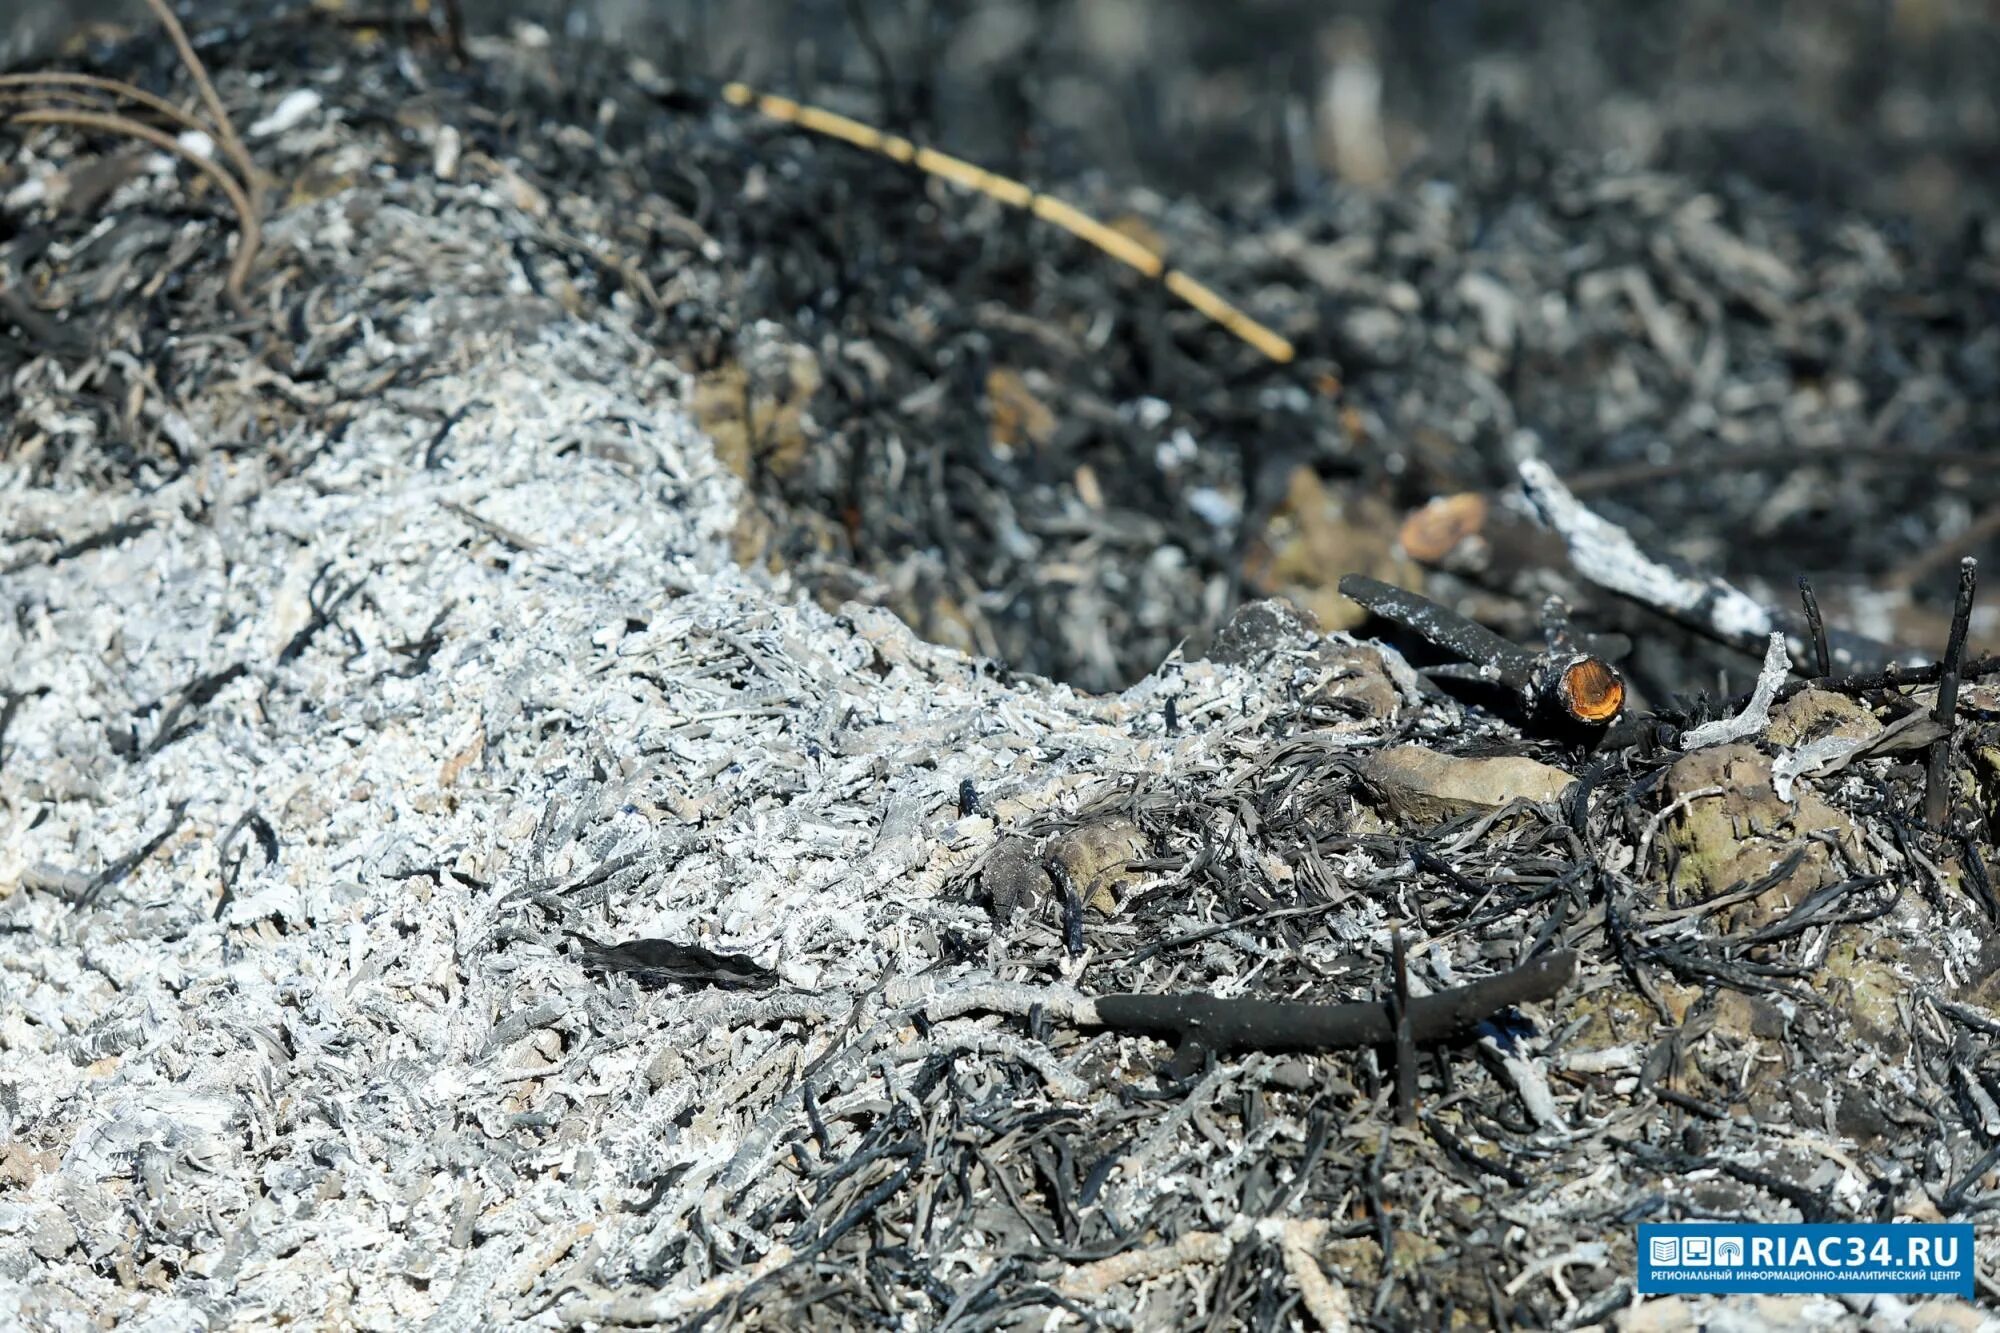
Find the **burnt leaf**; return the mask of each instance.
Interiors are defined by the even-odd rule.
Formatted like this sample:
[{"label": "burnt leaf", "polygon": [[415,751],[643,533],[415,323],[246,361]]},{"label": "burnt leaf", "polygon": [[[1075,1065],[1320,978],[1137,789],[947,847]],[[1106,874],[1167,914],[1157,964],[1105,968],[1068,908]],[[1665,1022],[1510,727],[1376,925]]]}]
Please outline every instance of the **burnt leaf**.
[{"label": "burnt leaf", "polygon": [[565,932],[580,945],[579,954],[586,966],[600,971],[629,973],[648,987],[672,985],[734,989],[765,990],[778,985],[778,975],[743,954],[720,954],[700,946],[661,939],[645,938],[610,944],[599,943],[574,932]]}]

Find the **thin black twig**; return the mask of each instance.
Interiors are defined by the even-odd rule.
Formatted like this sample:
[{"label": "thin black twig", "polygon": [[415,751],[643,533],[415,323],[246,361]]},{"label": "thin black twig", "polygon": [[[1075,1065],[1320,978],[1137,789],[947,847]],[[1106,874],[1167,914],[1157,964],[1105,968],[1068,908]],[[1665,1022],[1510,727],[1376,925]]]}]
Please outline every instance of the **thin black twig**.
[{"label": "thin black twig", "polygon": [[240,662],[198,678],[183,689],[164,713],[151,739],[137,754],[138,759],[149,757],[191,730],[194,724],[181,725],[181,717],[190,710],[204,706],[224,688],[247,672],[247,666]]},{"label": "thin black twig", "polygon": [[466,42],[462,0],[441,0],[447,49],[455,64],[463,69],[471,62]]},{"label": "thin black twig", "polygon": [[244,812],[225,834],[218,847],[218,866],[221,882],[221,891],[210,918],[219,921],[234,897],[235,885],[247,855],[247,849],[232,853],[233,845],[246,827],[254,832],[256,842],[263,852],[267,865],[276,865],[280,852],[280,845],[274,829],[259,811],[253,808]]},{"label": "thin black twig", "polygon": [[[1907,667],[1891,666],[1886,669],[1821,680],[1790,682],[1779,690],[1775,701],[1782,703],[1808,687],[1838,693],[1856,695],[1939,683],[1944,673],[1941,661],[1919,666]],[[1964,664],[1957,673],[1961,683],[2000,673],[2000,655],[1987,654]]]},{"label": "thin black twig", "polygon": [[1947,647],[1940,665],[1939,689],[1933,717],[1947,733],[1932,744],[1927,761],[1924,811],[1926,822],[1933,826],[1944,825],[1949,804],[1948,765],[1963,655],[1976,589],[1977,561],[1970,556],[1960,562],[1958,586]]},{"label": "thin black twig", "polygon": [[427,470],[436,470],[442,462],[445,444],[453,429],[473,410],[487,406],[485,402],[475,400],[464,404],[450,412],[437,427],[427,445],[423,459],[423,467]]},{"label": "thin black twig", "polygon": [[408,664],[389,673],[404,678],[419,676],[428,671],[433,659],[444,645],[445,639],[441,629],[452,608],[447,606],[436,613],[418,638],[410,642],[387,646],[390,652],[410,659]]},{"label": "thin black twig", "polygon": [[21,704],[28,699],[39,697],[49,692],[48,686],[39,686],[25,691],[0,691],[0,768],[4,768],[5,754],[5,737]]},{"label": "thin black twig", "polygon": [[[144,517],[113,524],[63,545],[40,562],[52,566],[102,548],[118,545],[129,538],[142,534],[153,526],[153,520]],[[6,572],[11,573],[25,569],[35,562],[32,558],[23,558],[6,567]]]},{"label": "thin black twig", "polygon": [[1798,585],[1809,634],[1814,652],[1815,678],[1825,678],[1831,671],[1831,658],[1824,621],[1810,579],[1804,575],[1799,575]]},{"label": "thin black twig", "polygon": [[1956,1213],[1964,1207],[1970,1193],[1996,1164],[2000,1164],[2000,1144],[1994,1144],[1953,1185],[1948,1188],[1938,1202],[1940,1212],[1948,1216]]},{"label": "thin black twig", "polygon": [[871,25],[864,0],[847,0],[846,9],[850,24],[875,71],[879,88],[883,123],[892,127],[903,124],[893,63]]},{"label": "thin black twig", "polygon": [[308,601],[311,613],[307,622],[286,644],[277,658],[279,665],[287,664],[300,656],[320,632],[335,623],[338,614],[345,604],[365,584],[365,578],[357,578],[322,600],[319,594],[322,585],[330,582],[331,563],[321,568],[308,591]]},{"label": "thin black twig", "polygon": [[75,900],[78,907],[90,907],[104,890],[118,883],[135,868],[146,860],[176,832],[184,818],[188,801],[179,801],[172,805],[168,822],[160,832],[138,848],[112,861],[93,877]]},{"label": "thin black twig", "polygon": [[1972,889],[1989,924],[2000,924],[2000,896],[1997,896],[1987,867],[1979,851],[1976,840],[1967,832],[1961,831],[1958,837],[1966,879]]},{"label": "thin black twig", "polygon": [[1422,1118],[1424,1128],[1453,1161],[1469,1172],[1489,1175],[1500,1179],[1516,1188],[1526,1188],[1530,1181],[1527,1175],[1503,1161],[1478,1153],[1450,1132],[1435,1114],[1426,1113]]},{"label": "thin black twig", "polygon": [[745,955],[718,953],[701,946],[664,939],[635,939],[607,945],[569,929],[562,933],[579,943],[578,953],[585,965],[599,971],[629,973],[648,987],[675,985],[699,987],[708,986],[728,990],[768,990],[778,985],[779,975]]},{"label": "thin black twig", "polygon": [[1416,1047],[1411,1017],[1407,948],[1402,932],[1398,929],[1392,932],[1393,985],[1391,991],[1392,1020],[1395,1038],[1395,1104],[1397,1123],[1404,1126],[1414,1123],[1416,1112]]},{"label": "thin black twig", "polygon": [[1072,959],[1082,956],[1085,946],[1083,897],[1068,866],[1056,858],[1048,858],[1044,864],[1044,868],[1056,885],[1060,894],[1061,920],[1065,950]]}]

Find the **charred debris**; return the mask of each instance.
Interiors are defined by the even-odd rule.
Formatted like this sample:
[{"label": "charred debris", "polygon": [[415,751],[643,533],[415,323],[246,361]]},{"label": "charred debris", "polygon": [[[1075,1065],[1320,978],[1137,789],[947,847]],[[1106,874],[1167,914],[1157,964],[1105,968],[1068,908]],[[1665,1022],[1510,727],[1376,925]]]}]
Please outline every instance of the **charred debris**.
[{"label": "charred debris", "polygon": [[[920,928],[929,965],[856,994],[785,983],[780,958],[626,931],[661,867],[606,859],[507,891],[491,945],[573,961],[598,1039],[660,990],[743,1047],[725,1158],[634,1166],[622,1183],[617,1251],[527,1279],[518,1308],[580,1322],[880,1322],[912,1311],[943,1326],[994,1327],[1060,1310],[1130,1325],[1196,1307],[1217,1324],[1280,1325],[1301,1307],[1325,1324],[1592,1323],[1630,1305],[1630,1226],[1643,1218],[1977,1217],[2000,1202],[1994,850],[2000,819],[2000,713],[1964,542],[1921,535],[2000,502],[1977,451],[2000,424],[1994,231],[1927,246],[1853,215],[1802,211],[1753,189],[1561,161],[1377,193],[1241,202],[1228,219],[1078,179],[1066,191],[1297,347],[1283,363],[1146,283],[1005,205],[710,101],[686,73],[536,41],[447,40],[434,52],[318,15],[212,26],[183,51],[134,40],[89,47],[79,69],[120,83],[10,83],[6,133],[63,162],[67,195],[11,202],[0,244],[0,377],[43,376],[86,430],[0,437],[37,485],[145,491],[195,466],[189,415],[251,358],[271,366],[218,450],[300,477],[370,401],[401,394],[424,420],[423,466],[448,466],[473,403],[429,402],[421,359],[351,374],[360,320],[322,321],[339,256],[258,267],[267,217],[358,188],[342,166],[357,141],[411,209],[467,178],[500,199],[522,290],[575,316],[615,309],[687,373],[689,407],[749,496],[730,536],[735,557],[832,605],[884,605],[982,679],[1048,677],[1116,695],[1105,716],[1155,747],[1061,800],[951,788],[959,820]],[[125,723],[128,763],[170,751],[250,665],[195,674]],[[341,618],[366,592],[323,571],[275,665],[364,647]],[[127,143],[146,114],[184,129],[196,101],[218,149],[160,190]],[[183,809],[90,875],[29,885],[92,911],[182,827]],[[294,137],[246,71],[308,68],[338,130]],[[95,533],[6,531],[13,568],[57,566],[141,534],[117,524]],[[223,839],[223,910],[246,861],[286,855],[269,818],[247,810]],[[502,1135],[540,1142],[582,1104],[553,1090]],[[397,655],[421,676],[450,630],[443,608]],[[1177,673],[1266,684],[1269,697],[1193,695]],[[192,59],[197,50],[241,109],[247,150]],[[483,536],[525,559],[534,541],[483,518]],[[1797,613],[1752,588],[1786,587],[1813,570]],[[1408,650],[1347,636],[1371,623]],[[409,293],[378,292],[388,325]]]}]

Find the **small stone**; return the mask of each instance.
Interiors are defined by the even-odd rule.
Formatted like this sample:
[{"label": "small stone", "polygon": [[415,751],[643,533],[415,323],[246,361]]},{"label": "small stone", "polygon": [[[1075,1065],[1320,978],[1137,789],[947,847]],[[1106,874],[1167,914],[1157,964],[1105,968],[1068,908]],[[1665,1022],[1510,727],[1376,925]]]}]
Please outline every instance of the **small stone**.
[{"label": "small stone", "polygon": [[[1717,912],[1717,923],[1723,931],[1751,929],[1782,917],[1806,894],[1841,875],[1832,850],[1814,834],[1833,833],[1853,863],[1863,861],[1859,839],[1849,819],[1809,790],[1796,789],[1791,805],[1779,798],[1772,784],[1772,761],[1748,741],[1701,750],[1683,757],[1670,768],[1663,788],[1667,801],[1694,797],[1668,824],[1666,842],[1679,853],[1672,882],[1702,902],[1765,876],[1796,850],[1804,853],[1791,873],[1753,899],[1726,907]],[[1693,794],[1720,787],[1709,795]]]},{"label": "small stone", "polygon": [[1116,818],[1074,829],[1060,836],[1050,849],[1049,858],[1067,871],[1085,906],[1106,915],[1114,914],[1126,891],[1136,886],[1139,877],[1124,868],[1127,862],[1144,859],[1151,853],[1144,833],[1128,820]]},{"label": "small stone", "polygon": [[55,1172],[60,1166],[60,1154],[48,1151],[37,1152],[31,1150],[24,1144],[17,1141],[0,1145],[0,1185],[30,1186],[39,1176]]},{"label": "small stone", "polygon": [[1481,533],[1488,511],[1488,502],[1481,493],[1464,492],[1436,498],[1406,517],[1399,531],[1399,541],[1403,550],[1414,559],[1429,565],[1440,563],[1462,542]]},{"label": "small stone", "polygon": [[1046,377],[1038,374],[1034,377],[1040,383],[1041,393],[1019,372],[1006,367],[995,367],[988,372],[986,386],[989,426],[995,450],[1008,451],[1025,446],[1037,449],[1047,446],[1054,440],[1059,424],[1056,414],[1047,406],[1044,396],[1047,392]]},{"label": "small stone", "polygon": [[1287,597],[1312,613],[1320,625],[1334,631],[1355,628],[1367,618],[1366,610],[1338,591],[1342,575],[1358,572],[1404,588],[1422,589],[1422,571],[1400,546],[1398,517],[1382,499],[1347,487],[1329,487],[1310,466],[1300,466],[1291,473],[1284,499],[1271,516],[1263,534],[1245,555],[1245,579],[1263,595]]},{"label": "small stone", "polygon": [[1237,609],[1216,634],[1205,656],[1210,661],[1225,665],[1261,666],[1278,652],[1312,650],[1321,642],[1321,629],[1309,613],[1283,599],[1264,599],[1249,602]]},{"label": "small stone", "polygon": [[1561,769],[1521,756],[1453,757],[1419,745],[1399,745],[1364,759],[1360,767],[1365,779],[1394,813],[1415,823],[1434,824],[1470,811],[1496,809],[1518,799],[1540,802],[1555,800],[1574,779]]},{"label": "small stone", "polygon": [[687,1059],[681,1051],[668,1047],[660,1050],[645,1067],[644,1075],[648,1089],[654,1092],[685,1077],[687,1070]]},{"label": "small stone", "polygon": [[1041,864],[1033,839],[1011,837],[1002,840],[990,854],[981,872],[981,881],[989,901],[989,909],[994,922],[1004,924],[1018,911],[1035,903],[1047,901],[1054,891],[1053,883]]},{"label": "small stone", "polygon": [[1932,1199],[1921,1187],[1913,1185],[1899,1201],[1896,1207],[1896,1219],[1920,1223],[1938,1224],[1945,1220]]},{"label": "small stone", "polygon": [[1775,745],[1790,748],[1830,736],[1867,741],[1881,732],[1882,725],[1869,710],[1850,697],[1810,687],[1776,706],[1767,733],[1768,739]]},{"label": "small stone", "polygon": [[1785,1035],[1785,1023],[1782,1011],[1768,999],[1730,990],[1723,990],[1717,994],[1715,1002],[1715,1029],[1741,1038],[1754,1037],[1767,1040],[1781,1040]]},{"label": "small stone", "polygon": [[1381,307],[1364,307],[1345,312],[1337,321],[1337,334],[1346,355],[1366,364],[1388,365],[1400,362],[1405,354],[1405,323],[1395,312]]},{"label": "small stone", "polygon": [[1331,675],[1308,701],[1315,704],[1333,706],[1351,714],[1355,724],[1368,725],[1394,720],[1400,704],[1400,695],[1381,652],[1373,647],[1329,642],[1320,650],[1319,666]]},{"label": "small stone", "polygon": [[796,471],[820,430],[809,415],[810,404],[823,383],[817,359],[808,347],[775,340],[754,346],[740,362],[727,363],[699,377],[689,405],[702,429],[714,442],[717,459],[741,479],[750,480],[762,473],[782,478]]}]

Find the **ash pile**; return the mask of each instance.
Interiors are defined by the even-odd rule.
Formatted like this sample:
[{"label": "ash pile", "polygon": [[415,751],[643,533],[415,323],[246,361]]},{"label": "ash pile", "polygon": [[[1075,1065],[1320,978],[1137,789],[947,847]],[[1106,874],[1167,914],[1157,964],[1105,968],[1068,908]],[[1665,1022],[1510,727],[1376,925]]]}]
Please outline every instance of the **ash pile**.
[{"label": "ash pile", "polygon": [[[667,68],[570,50],[532,29],[469,41],[463,64],[424,37],[310,14],[195,31],[227,118],[187,153],[51,110],[111,114],[47,81],[3,89],[0,616],[0,1298],[22,1324],[577,1326],[1492,1326],[1977,1327],[1991,1301],[1797,1298],[1637,1300],[1640,1221],[1978,1220],[2000,1196],[2000,953],[1993,946],[2000,711],[1964,551],[1980,477],[1966,443],[1993,425],[1995,234],[1920,247],[1854,214],[1801,215],[1776,197],[1595,165],[1362,194],[1228,220],[1081,178],[1067,191],[1238,298],[1303,351],[1280,368],[1056,235],[867,159],[705,104]],[[84,49],[73,63],[200,109],[187,64],[150,33]],[[1816,572],[1815,610],[1791,611],[1798,569]]]}]

